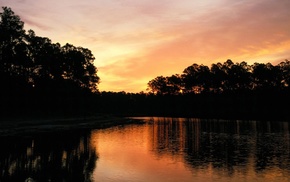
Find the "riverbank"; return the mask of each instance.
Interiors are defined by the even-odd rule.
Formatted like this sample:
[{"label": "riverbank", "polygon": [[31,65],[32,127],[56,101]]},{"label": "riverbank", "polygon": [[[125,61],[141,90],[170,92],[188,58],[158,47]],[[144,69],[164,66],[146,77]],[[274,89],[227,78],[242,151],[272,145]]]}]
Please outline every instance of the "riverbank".
[{"label": "riverbank", "polygon": [[95,129],[102,129],[115,126],[120,126],[130,124],[140,124],[144,123],[140,120],[135,119],[131,119],[124,117],[117,117],[106,115],[99,116],[75,117],[70,117],[38,118],[5,118],[0,121],[0,135],[3,136],[24,135],[28,135],[34,133],[64,131],[80,130]]}]

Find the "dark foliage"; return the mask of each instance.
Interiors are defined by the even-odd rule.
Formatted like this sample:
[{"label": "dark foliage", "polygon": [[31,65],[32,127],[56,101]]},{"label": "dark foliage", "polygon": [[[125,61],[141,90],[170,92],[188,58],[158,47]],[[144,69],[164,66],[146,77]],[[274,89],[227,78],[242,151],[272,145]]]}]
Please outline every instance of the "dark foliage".
[{"label": "dark foliage", "polygon": [[[230,59],[223,63],[212,64],[211,68],[203,65],[194,64],[186,68],[181,75],[174,75],[169,77],[159,76],[152,80],[148,84],[148,91],[157,98],[151,103],[151,108],[153,107],[160,112],[156,113],[152,112],[153,115],[158,114],[162,115],[162,111],[170,116],[189,116],[209,118],[255,119],[283,119],[290,120],[289,108],[290,92],[290,84],[289,80],[290,74],[290,61],[286,60],[275,66],[270,63],[265,64],[261,63],[256,63],[249,65],[245,62],[237,63],[233,63]],[[169,81],[176,80],[176,82]]]},{"label": "dark foliage", "polygon": [[212,64],[211,68],[203,65],[194,64],[186,68],[181,75],[176,74],[168,77],[159,76],[148,82],[148,89],[151,93],[163,95],[175,95],[189,93],[193,94],[210,93],[233,93],[261,91],[289,91],[290,79],[289,81],[290,73],[290,61],[286,60],[275,66],[270,63],[265,64],[261,63],[254,63],[253,65],[249,65],[245,62],[237,63],[234,64],[231,60],[228,60],[223,63]]},{"label": "dark foliage", "polygon": [[246,119],[269,120],[290,120],[289,105],[290,99],[290,95],[288,91],[264,91],[258,90],[260,91],[247,92],[249,91],[235,93],[233,92],[224,92],[219,94],[213,93],[207,93],[195,94],[191,93],[174,95],[167,94],[165,95],[160,95],[140,93],[129,93],[121,92],[117,93],[111,92],[103,92],[98,95],[97,102],[98,103],[95,108],[98,112],[123,116],[152,116],[187,117],[209,118],[220,119]]},{"label": "dark foliage", "polygon": [[16,111],[18,115],[31,112],[45,112],[48,114],[58,111],[61,113],[69,112],[68,113],[79,111],[85,101],[93,92],[97,92],[97,85],[99,82],[99,78],[97,75],[97,68],[93,65],[94,57],[89,49],[80,47],[76,47],[70,44],[62,46],[58,43],[52,43],[50,39],[43,37],[36,36],[32,29],[27,32],[23,28],[24,24],[16,14],[9,8],[3,6],[3,11],[0,15],[0,64],[1,98],[1,112],[5,115],[9,116]]}]

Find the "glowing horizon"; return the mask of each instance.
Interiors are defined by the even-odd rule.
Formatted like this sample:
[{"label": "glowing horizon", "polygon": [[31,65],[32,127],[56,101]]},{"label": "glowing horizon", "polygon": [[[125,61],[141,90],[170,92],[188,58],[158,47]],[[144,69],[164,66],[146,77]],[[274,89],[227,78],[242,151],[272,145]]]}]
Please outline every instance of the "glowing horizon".
[{"label": "glowing horizon", "polygon": [[10,7],[25,23],[25,30],[33,29],[37,35],[50,38],[54,43],[58,42],[62,44],[68,43],[90,49],[96,58],[95,64],[98,69],[98,75],[101,79],[99,86],[100,91],[117,91],[136,92],[145,91],[149,81],[160,75],[166,76],[182,73],[183,69],[195,63],[209,66],[213,63],[223,62],[230,58],[235,62],[245,61],[250,64],[257,62],[270,62],[274,64],[290,58],[290,0],[284,0],[277,1],[271,0],[241,1],[219,0],[213,2],[209,0],[201,1],[185,0],[181,3],[173,0],[164,0],[160,1],[144,0],[137,1],[131,0],[103,0],[95,1],[91,0],[81,1],[72,0],[56,1],[44,1],[20,0],[10,1],[0,0],[0,5]]}]

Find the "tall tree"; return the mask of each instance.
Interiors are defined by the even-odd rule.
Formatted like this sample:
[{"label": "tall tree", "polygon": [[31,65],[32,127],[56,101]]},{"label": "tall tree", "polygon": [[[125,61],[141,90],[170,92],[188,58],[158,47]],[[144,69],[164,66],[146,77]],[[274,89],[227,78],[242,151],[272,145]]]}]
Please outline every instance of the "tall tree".
[{"label": "tall tree", "polygon": [[210,79],[211,75],[210,71],[208,67],[203,65],[193,64],[185,69],[183,72],[182,76],[185,86],[185,92],[191,92],[198,93],[205,92],[209,91],[210,85]]},{"label": "tall tree", "polygon": [[82,47],[76,47],[70,44],[62,46],[58,43],[53,43],[49,38],[36,36],[32,29],[27,32],[23,29],[24,25],[19,16],[15,15],[11,8],[3,7],[3,12],[0,13],[0,81],[1,87],[0,102],[5,105],[5,110],[0,112],[9,113],[16,111],[20,111],[24,113],[28,110],[37,110],[39,109],[43,111],[67,108],[67,111],[78,111],[81,106],[91,95],[87,93],[98,91],[97,85],[99,82],[99,78],[97,75],[97,69],[94,65],[94,57],[90,50]]},{"label": "tall tree", "polygon": [[83,88],[89,89],[93,91],[97,91],[97,83],[99,83],[99,78],[96,73],[97,73],[97,69],[94,65],[93,62],[95,58],[94,57],[90,50],[85,48],[80,47],[76,47],[70,44],[66,44],[66,45],[62,47],[62,51],[64,58],[64,78],[66,79],[70,79],[76,83],[78,85]]},{"label": "tall tree", "polygon": [[228,86],[230,90],[246,90],[250,88],[251,79],[250,72],[249,73],[250,68],[245,61],[240,63],[232,64],[228,69],[227,71],[228,75]]},{"label": "tall tree", "polygon": [[224,85],[224,84],[226,80],[227,74],[224,72],[222,63],[218,63],[216,64],[212,64],[210,71],[212,75],[211,84],[211,90],[215,93],[220,93],[224,91],[225,90]]},{"label": "tall tree", "polygon": [[0,72],[1,82],[2,88],[10,93],[11,91],[15,91],[16,88],[20,88],[27,87],[26,82],[28,82],[28,75],[30,59],[29,60],[27,45],[25,41],[25,36],[24,23],[21,21],[19,16],[15,15],[11,8],[3,7],[3,11],[0,15],[1,20],[0,23]]},{"label": "tall tree", "polygon": [[[29,30],[27,34],[23,28],[24,24],[20,19],[10,8],[4,7],[2,14],[1,12],[0,33],[1,62],[0,69],[1,79],[2,85],[7,85],[6,88],[10,88],[14,90],[18,87],[20,82],[25,85],[37,88],[44,88],[41,90],[55,90],[59,87],[65,85],[64,82],[69,83],[73,84],[77,87],[89,90],[94,92],[98,90],[97,85],[99,82],[99,78],[97,75],[97,69],[94,65],[94,57],[90,50],[82,47],[76,47],[70,44],[67,44],[61,47],[59,43],[53,44],[49,38],[36,36],[33,30]],[[15,83],[12,88],[10,83]]]}]

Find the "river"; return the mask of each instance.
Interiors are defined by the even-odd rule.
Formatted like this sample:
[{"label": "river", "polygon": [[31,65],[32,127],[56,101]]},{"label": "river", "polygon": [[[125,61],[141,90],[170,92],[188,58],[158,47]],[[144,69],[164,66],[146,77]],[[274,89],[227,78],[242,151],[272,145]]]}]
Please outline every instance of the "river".
[{"label": "river", "polygon": [[112,127],[104,129],[80,131],[39,133],[27,135],[7,136],[0,136],[0,181],[102,181],[138,181],[142,182],[149,181],[223,181],[290,181],[290,145],[289,122],[266,121],[222,120],[213,120],[199,119],[144,117],[145,124],[136,124]]}]

